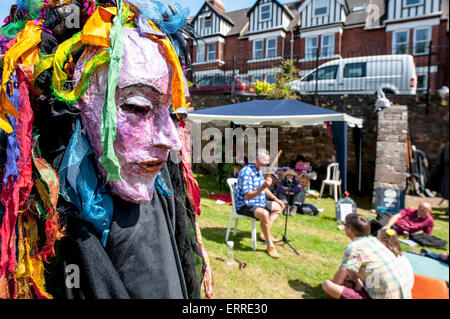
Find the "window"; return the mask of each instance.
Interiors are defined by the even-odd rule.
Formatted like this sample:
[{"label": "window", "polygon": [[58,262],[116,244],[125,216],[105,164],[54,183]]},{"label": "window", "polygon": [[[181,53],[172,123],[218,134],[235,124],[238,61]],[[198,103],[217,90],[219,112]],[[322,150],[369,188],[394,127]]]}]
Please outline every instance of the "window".
[{"label": "window", "polygon": [[200,43],[197,47],[197,62],[205,62],[205,47],[202,43],[200,46]]},{"label": "window", "polygon": [[317,76],[317,80],[325,80],[336,79],[338,67],[338,65],[334,65],[332,66],[328,66],[320,68],[316,71],[312,73],[302,80],[303,81],[311,81],[316,80],[316,76]]},{"label": "window", "polygon": [[425,55],[429,53],[429,44],[431,40],[430,31],[432,30],[429,28],[422,28],[420,29],[415,29],[414,32],[414,47],[413,54],[416,55]]},{"label": "window", "polygon": [[405,31],[397,31],[393,33],[392,53],[395,54],[408,54],[409,52],[409,30]]},{"label": "window", "polygon": [[404,0],[404,7],[409,7],[421,5],[423,4],[423,0]]},{"label": "window", "polygon": [[231,77],[221,76],[215,76],[212,81],[212,84],[210,85],[224,85],[231,84]]},{"label": "window", "polygon": [[269,39],[267,40],[266,57],[268,58],[272,58],[277,56],[277,39],[275,38],[271,39]]},{"label": "window", "polygon": [[265,4],[260,6],[260,15],[259,20],[262,21],[270,20],[271,18],[271,12],[272,4]]},{"label": "window", "polygon": [[312,1],[314,6],[313,11],[313,16],[317,16],[326,15],[328,14],[328,10],[329,0],[316,0]]},{"label": "window", "polygon": [[265,58],[264,57],[264,51],[263,47],[264,41],[262,40],[257,40],[253,42],[253,58],[256,60]]},{"label": "window", "polygon": [[356,12],[365,10],[366,6],[366,4],[357,4],[359,5],[355,5],[352,9],[353,12]]},{"label": "window", "polygon": [[321,51],[321,56],[324,57],[330,57],[334,55],[334,35],[324,35],[322,36]]},{"label": "window", "polygon": [[212,24],[212,17],[210,16],[206,17],[204,19],[204,23],[203,27],[206,28],[204,29],[211,28]]},{"label": "window", "polygon": [[330,66],[319,68],[317,74],[318,74],[317,77],[318,80],[323,80],[336,79],[338,65],[333,65],[335,66]]},{"label": "window", "polygon": [[208,49],[207,56],[207,60],[210,61],[216,60],[216,45],[215,43],[213,44],[208,44],[207,49]]},{"label": "window", "polygon": [[318,37],[312,37],[310,38],[306,38],[306,45],[305,54],[306,54],[305,58],[308,59],[315,59],[317,55],[318,43]]},{"label": "window", "polygon": [[426,73],[417,76],[417,89],[418,93],[422,93],[420,94],[426,93],[427,89],[428,81],[428,76]]},{"label": "window", "polygon": [[199,87],[203,86],[207,86],[212,85],[213,79],[213,77],[209,76],[205,76],[207,77],[202,77],[202,78],[197,80],[195,84],[195,85]]},{"label": "window", "polygon": [[253,82],[260,81],[261,83],[263,79],[262,75],[253,75]]},{"label": "window", "polygon": [[266,75],[266,82],[271,84],[275,83],[276,77],[276,75],[274,74],[270,74]]},{"label": "window", "polygon": [[344,70],[344,78],[353,78],[366,77],[367,73],[367,63],[350,63],[345,65]]}]

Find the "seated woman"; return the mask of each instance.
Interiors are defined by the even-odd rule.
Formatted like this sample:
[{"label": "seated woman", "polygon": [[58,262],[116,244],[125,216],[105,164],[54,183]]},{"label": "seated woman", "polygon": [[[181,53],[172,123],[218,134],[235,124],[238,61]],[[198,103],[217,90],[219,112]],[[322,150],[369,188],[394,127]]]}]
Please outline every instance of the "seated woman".
[{"label": "seated woman", "polygon": [[[283,174],[283,177],[281,181],[277,186],[276,191],[278,198],[285,202],[286,205],[288,205],[290,201],[292,204],[289,214],[294,217],[297,211],[303,203],[305,198],[305,194],[298,180],[296,179],[298,175],[294,170],[289,170]],[[285,215],[289,212],[285,211]]]},{"label": "seated woman", "polygon": [[408,288],[412,289],[414,282],[414,272],[412,267],[410,263],[406,257],[402,255],[402,251],[398,235],[396,231],[392,229],[380,229],[377,235],[377,239],[387,247],[396,257],[397,265],[403,275],[403,279]]}]

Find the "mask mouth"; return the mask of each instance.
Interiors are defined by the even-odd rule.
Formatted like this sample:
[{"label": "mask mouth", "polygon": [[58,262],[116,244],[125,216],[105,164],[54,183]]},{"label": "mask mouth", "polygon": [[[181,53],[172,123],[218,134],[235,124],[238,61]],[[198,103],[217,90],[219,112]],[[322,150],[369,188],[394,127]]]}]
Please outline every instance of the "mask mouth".
[{"label": "mask mouth", "polygon": [[162,168],[162,165],[168,161],[159,159],[157,160],[144,162],[138,163],[139,170],[142,172],[149,173],[155,173],[159,172]]}]

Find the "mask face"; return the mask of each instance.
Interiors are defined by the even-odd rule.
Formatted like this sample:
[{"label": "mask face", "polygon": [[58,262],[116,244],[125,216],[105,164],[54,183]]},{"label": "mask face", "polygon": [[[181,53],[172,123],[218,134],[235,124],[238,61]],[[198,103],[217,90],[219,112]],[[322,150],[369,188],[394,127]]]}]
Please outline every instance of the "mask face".
[{"label": "mask face", "polygon": [[[171,70],[161,46],[156,42],[147,38],[141,37],[135,29],[124,28],[124,53],[116,95],[117,117],[117,130],[114,149],[120,165],[122,181],[109,181],[112,193],[127,201],[138,203],[150,201],[153,195],[155,181],[163,163],[167,161],[171,149],[180,150],[182,146],[175,126],[170,116],[168,107],[171,100]],[[102,121],[102,112],[108,76],[108,67],[101,67],[91,78],[86,92],[78,103],[81,113],[82,121],[94,150],[100,172],[106,181],[106,173],[98,161],[102,154],[102,148],[100,136],[100,129]],[[97,52],[86,52],[77,65],[75,79],[84,67],[84,61]]]}]

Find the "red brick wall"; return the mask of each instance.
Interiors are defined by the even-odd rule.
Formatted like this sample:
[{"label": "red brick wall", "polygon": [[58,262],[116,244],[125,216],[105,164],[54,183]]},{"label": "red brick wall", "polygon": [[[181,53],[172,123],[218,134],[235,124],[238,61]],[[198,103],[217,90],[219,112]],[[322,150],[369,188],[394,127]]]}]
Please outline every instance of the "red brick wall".
[{"label": "red brick wall", "polygon": [[385,29],[364,30],[364,26],[346,29],[345,29],[342,35],[342,45],[341,54],[343,58],[372,55],[381,54],[386,54],[386,45],[386,34]]}]

